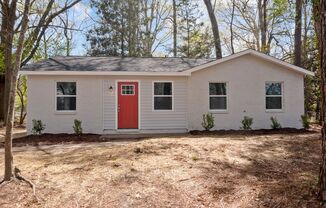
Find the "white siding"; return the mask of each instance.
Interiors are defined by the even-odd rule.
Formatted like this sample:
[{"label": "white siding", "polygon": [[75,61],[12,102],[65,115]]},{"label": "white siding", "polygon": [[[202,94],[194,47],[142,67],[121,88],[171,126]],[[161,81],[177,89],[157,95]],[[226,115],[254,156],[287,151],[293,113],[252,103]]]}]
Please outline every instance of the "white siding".
[{"label": "white siding", "polygon": [[[104,78],[104,88],[103,92],[104,102],[103,108],[104,116],[104,120],[103,122],[105,130],[116,130],[116,110],[115,106],[116,102],[116,83],[118,80],[139,81],[139,85],[140,123],[140,130],[176,130],[187,131],[187,77],[152,77],[108,76]],[[153,111],[153,81],[173,81],[173,103],[174,107],[173,111]],[[110,94],[108,89],[111,85],[114,89],[114,93]]]},{"label": "white siding", "polygon": [[[209,82],[228,82],[228,111],[224,113],[213,113],[215,119],[216,129],[239,129],[241,125],[240,121],[242,120],[244,116],[249,116],[254,118],[253,128],[258,129],[269,129],[271,124],[270,117],[272,116],[276,117],[283,127],[288,127],[301,128],[300,115],[304,114],[304,88],[303,75],[294,72],[250,55],[246,55],[230,61],[205,69],[193,73],[189,80],[189,116],[189,129],[203,129],[201,123],[203,114],[209,112]],[[284,88],[283,105],[284,111],[276,113],[266,112],[265,107],[265,81],[277,81],[284,82]]]},{"label": "white siding", "polygon": [[[152,130],[159,132],[167,130],[169,132],[183,132],[187,131],[187,77],[150,77],[106,76],[42,76],[30,75],[28,78],[28,91],[27,124],[28,132],[31,133],[33,119],[41,119],[46,125],[45,133],[73,133],[73,120],[78,119],[82,120],[82,126],[85,133],[94,133],[101,134],[106,132],[106,130],[116,130],[116,85],[116,80],[139,80],[140,106],[140,130]],[[55,110],[55,86],[56,81],[77,81],[77,108],[76,113],[57,113]],[[153,95],[153,89],[152,84],[153,80],[173,81],[174,110],[157,112],[152,110]],[[114,93],[110,94],[108,88],[112,85],[114,89]]]},{"label": "white siding", "polygon": [[[270,117],[275,116],[283,127],[301,128],[300,115],[304,114],[304,96],[303,75],[297,73],[250,55],[243,56],[212,67],[195,72],[189,77],[175,77],[169,76],[165,77],[151,76],[46,76],[28,75],[28,91],[27,124],[28,132],[31,133],[32,119],[41,119],[46,125],[46,133],[72,133],[73,119],[81,119],[84,133],[116,133],[116,84],[117,80],[139,81],[140,132],[182,132],[195,129],[202,129],[202,114],[209,112],[208,86],[210,82],[228,82],[228,111],[224,113],[214,113],[216,129],[239,129],[241,121],[245,115],[254,118],[254,129],[270,128]],[[55,113],[55,81],[77,81],[77,111],[73,114]],[[173,111],[153,111],[153,81],[173,81]],[[276,113],[266,112],[265,107],[265,81],[279,81],[284,83],[284,94],[283,99],[284,111]],[[113,87],[115,93],[109,94],[109,86]]]},{"label": "white siding", "polygon": [[[115,84],[115,80],[109,79],[109,77],[104,79],[103,82],[103,107],[103,130],[114,129],[116,128],[116,112],[115,114],[116,109],[115,104],[116,106],[115,89],[116,91]],[[113,93],[109,93],[109,87],[112,86],[114,90],[114,92]]]},{"label": "white siding", "polygon": [[[72,128],[74,119],[78,119],[82,120],[82,126],[85,133],[102,133],[102,122],[103,118],[102,107],[102,81],[101,77],[89,76],[28,76],[27,85],[28,83],[28,95],[27,118],[27,127],[29,134],[31,131],[33,119],[39,119],[46,124],[45,133],[73,133],[73,128]],[[77,108],[76,113],[57,113],[55,110],[56,81],[73,81],[77,82],[77,102],[76,106]]]}]

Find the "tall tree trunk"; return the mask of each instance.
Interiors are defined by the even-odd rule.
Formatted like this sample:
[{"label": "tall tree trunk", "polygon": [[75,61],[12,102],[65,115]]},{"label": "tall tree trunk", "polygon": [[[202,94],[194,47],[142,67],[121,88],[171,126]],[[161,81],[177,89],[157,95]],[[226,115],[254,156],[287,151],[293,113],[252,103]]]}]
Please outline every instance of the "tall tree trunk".
[{"label": "tall tree trunk", "polygon": [[0,76],[0,128],[1,126],[4,122],[4,104],[5,106],[4,101],[4,77],[1,73]]},{"label": "tall tree trunk", "polygon": [[25,107],[25,100],[26,88],[26,84],[25,77],[21,76],[18,76],[17,85],[17,93],[20,103],[21,106],[20,111],[20,115],[19,124],[22,125],[23,125],[26,116]]},{"label": "tall tree trunk", "polygon": [[137,26],[139,25],[138,21],[139,17],[138,18],[139,13],[138,8],[138,2],[133,0],[128,0],[128,4],[127,13],[128,13],[127,17],[128,23],[127,21],[128,32],[127,30],[128,36],[128,41],[127,45],[128,45],[129,56],[137,56],[136,48],[137,46],[137,42],[136,38],[137,32]]},{"label": "tall tree trunk", "polygon": [[233,25],[235,10],[235,0],[232,0],[232,11],[231,15],[230,30],[230,37],[231,53],[233,54],[235,53],[234,48],[234,38],[233,29]]},{"label": "tall tree trunk", "polygon": [[[19,124],[22,125],[23,125],[25,117],[25,116],[24,112],[25,108],[24,104],[22,104],[20,114]],[[20,101],[23,102],[23,100]]]},{"label": "tall tree trunk", "polygon": [[214,40],[215,49],[216,55],[216,59],[218,59],[222,58],[222,55],[221,42],[219,34],[219,30],[216,18],[213,7],[212,8],[211,0],[204,0],[210,20],[211,23]]},{"label": "tall tree trunk", "polygon": [[44,56],[46,60],[48,57],[48,49],[47,44],[46,35],[44,32],[43,37],[43,46]]},{"label": "tall tree trunk", "polygon": [[121,46],[120,44],[121,54],[121,56],[124,57],[125,55],[125,47],[124,43],[125,39],[125,30],[123,24],[124,26],[124,17],[122,17],[121,20],[121,31],[120,38],[121,44],[120,42]]},{"label": "tall tree trunk", "polygon": [[[8,103],[8,99],[10,92],[10,88],[11,78],[12,68],[8,67],[8,69],[6,66],[5,71],[5,80],[4,97],[4,125],[6,126],[7,121]],[[3,62],[11,62],[12,57],[5,55],[5,61]],[[13,44],[5,44],[6,49],[4,49],[8,52],[5,52],[5,54],[9,52],[8,48],[13,46],[11,45]]]},{"label": "tall tree trunk", "polygon": [[302,11],[303,19],[303,29],[302,46],[302,51],[301,53],[302,57],[302,61],[301,65],[305,67],[305,64],[308,59],[308,53],[307,48],[309,43],[308,42],[308,34],[310,27],[309,29],[310,14],[308,14],[309,6],[308,0],[302,0],[302,5],[303,13]]},{"label": "tall tree trunk", "polygon": [[294,54],[294,64],[297,66],[302,66],[302,50],[301,52],[302,46],[302,7],[302,0],[296,0],[296,5],[295,24],[295,31]]},{"label": "tall tree trunk", "polygon": [[269,52],[269,48],[267,45],[267,0],[258,0],[258,15],[259,21],[260,39],[260,48],[257,50],[260,50],[262,52],[267,53]]},{"label": "tall tree trunk", "polygon": [[187,34],[187,56],[189,59],[190,55],[190,29],[189,18],[188,11],[186,11],[187,21],[186,20],[186,24],[187,32],[186,30]]},{"label": "tall tree trunk", "polygon": [[176,57],[177,57],[177,15],[176,0],[173,0],[173,56]]},{"label": "tall tree trunk", "polygon": [[5,78],[4,103],[4,121],[5,125],[7,124],[7,120],[8,104],[9,100],[8,99],[10,92],[11,75],[12,71],[12,52],[13,44],[14,30],[14,26],[13,22],[15,22],[16,16],[15,12],[16,10],[17,0],[13,0],[10,4],[10,0],[5,0],[2,5],[2,9],[3,13],[2,17],[3,19],[3,24],[1,28],[1,37],[4,48],[4,52]]},{"label": "tall tree trunk", "polygon": [[[4,84],[3,86],[2,93],[0,93],[0,112],[0,121],[4,121],[5,123],[5,115],[6,113],[5,108],[6,104],[5,99],[6,99],[5,92]],[[5,51],[4,40],[5,39],[3,35],[4,35],[4,31],[6,26],[6,19],[4,18],[3,17],[1,22],[0,37],[0,49],[2,54],[4,54]],[[0,8],[3,10],[3,7]],[[3,84],[4,82],[5,84],[5,79],[4,80]],[[3,81],[1,80],[0,80],[1,83]],[[2,77],[4,78],[6,77]]]},{"label": "tall tree trunk", "polygon": [[263,3],[263,19],[262,36],[262,42],[263,50],[265,53],[269,53],[269,45],[267,43],[267,0],[264,0]]},{"label": "tall tree trunk", "polygon": [[319,193],[320,199],[326,202],[326,0],[313,0],[314,7],[315,28],[319,43],[320,62],[321,76],[321,84],[322,106],[322,138],[321,136],[322,144],[322,159],[320,168],[319,181]]},{"label": "tall tree trunk", "polygon": [[[16,49],[14,55],[15,60],[10,63],[8,61],[5,66],[7,71],[9,67],[12,69],[10,85],[10,91],[8,101],[8,109],[6,126],[5,145],[5,163],[4,180],[7,181],[11,180],[12,177],[14,177],[13,166],[12,143],[12,132],[14,121],[14,116],[15,98],[17,86],[17,78],[18,72],[20,68],[21,61],[26,30],[28,26],[28,20],[30,4],[30,0],[25,0],[24,10],[22,18],[21,30],[20,31]],[[16,9],[17,1],[13,0],[11,4],[10,9],[15,13]],[[16,18],[14,18],[9,24],[15,25]],[[12,51],[12,48],[9,49]],[[12,52],[9,54],[12,55]]]},{"label": "tall tree trunk", "polygon": [[322,115],[321,108],[321,102],[320,98],[317,98],[316,104],[316,108],[315,112],[316,116],[316,120],[317,120],[319,125],[322,125],[322,118],[320,117],[322,117],[321,113]]}]

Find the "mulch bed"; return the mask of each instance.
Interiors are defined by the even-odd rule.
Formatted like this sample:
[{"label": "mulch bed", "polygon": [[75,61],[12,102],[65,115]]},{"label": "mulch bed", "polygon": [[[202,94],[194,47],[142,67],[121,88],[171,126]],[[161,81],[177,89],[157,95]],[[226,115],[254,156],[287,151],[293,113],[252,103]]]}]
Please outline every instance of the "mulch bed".
[{"label": "mulch bed", "polygon": [[[29,146],[50,145],[66,143],[71,144],[75,144],[93,142],[104,142],[115,141],[120,140],[118,141],[129,140],[127,139],[121,139],[105,137],[101,137],[101,135],[95,134],[84,134],[80,135],[70,134],[44,134],[40,135],[30,135],[17,139],[13,140],[13,147]],[[307,130],[303,129],[285,128],[280,129],[275,130],[271,129],[249,130],[226,130],[204,131],[189,131],[190,135],[199,136],[223,136],[227,135],[232,136],[250,136],[272,134],[306,134],[317,133],[320,131],[317,129]],[[146,138],[146,136],[139,138],[134,138],[131,134],[129,139],[136,140],[140,140]],[[0,143],[0,148],[4,148],[4,143]]]},{"label": "mulch bed", "polygon": [[[41,144],[44,145],[52,144],[71,143],[76,144],[74,143],[93,142],[105,142],[109,140],[108,138],[101,138],[100,135],[94,134],[84,134],[80,135],[70,134],[43,134],[41,135],[29,135],[18,139],[14,139],[13,142],[13,146],[16,147],[24,146],[28,145],[33,146],[37,146]],[[0,148],[4,147],[4,143],[0,143]]]},{"label": "mulch bed", "polygon": [[276,134],[304,134],[317,133],[320,131],[316,129],[307,130],[305,129],[285,128],[280,128],[282,129],[269,129],[249,130],[225,130],[205,131],[200,131],[196,130],[194,131],[190,131],[190,134],[193,135],[240,135],[244,135],[253,136],[257,135]]}]

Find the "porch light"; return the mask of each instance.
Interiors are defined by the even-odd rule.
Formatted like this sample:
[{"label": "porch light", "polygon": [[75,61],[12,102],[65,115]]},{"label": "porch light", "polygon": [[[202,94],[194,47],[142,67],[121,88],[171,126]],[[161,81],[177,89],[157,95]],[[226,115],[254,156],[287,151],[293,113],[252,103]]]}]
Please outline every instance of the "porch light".
[{"label": "porch light", "polygon": [[109,88],[109,92],[112,93],[113,91],[113,89],[112,84]]}]

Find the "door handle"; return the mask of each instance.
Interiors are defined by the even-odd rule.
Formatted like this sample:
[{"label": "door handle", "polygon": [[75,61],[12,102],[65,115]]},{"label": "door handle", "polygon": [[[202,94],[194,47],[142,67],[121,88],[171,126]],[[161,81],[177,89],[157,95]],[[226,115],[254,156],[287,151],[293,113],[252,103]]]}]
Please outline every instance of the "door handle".
[{"label": "door handle", "polygon": [[118,112],[120,112],[120,105],[118,105]]}]

